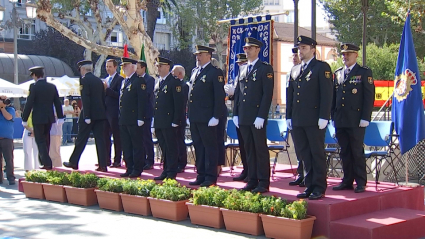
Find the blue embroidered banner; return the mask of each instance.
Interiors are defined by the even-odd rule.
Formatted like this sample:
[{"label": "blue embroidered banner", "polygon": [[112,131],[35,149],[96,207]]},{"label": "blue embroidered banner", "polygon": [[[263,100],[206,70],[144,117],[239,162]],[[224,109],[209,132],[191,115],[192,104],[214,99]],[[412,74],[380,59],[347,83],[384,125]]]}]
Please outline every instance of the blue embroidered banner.
[{"label": "blue embroidered banner", "polygon": [[227,64],[228,66],[227,78],[228,84],[233,84],[234,79],[238,74],[239,68],[236,62],[237,58],[236,55],[240,53],[244,53],[243,49],[245,37],[252,37],[262,41],[264,45],[261,48],[259,56],[259,60],[272,64],[272,57],[273,23],[270,15],[266,15],[268,16],[262,17],[263,16],[252,17],[245,19],[232,20],[231,25],[229,31]]}]

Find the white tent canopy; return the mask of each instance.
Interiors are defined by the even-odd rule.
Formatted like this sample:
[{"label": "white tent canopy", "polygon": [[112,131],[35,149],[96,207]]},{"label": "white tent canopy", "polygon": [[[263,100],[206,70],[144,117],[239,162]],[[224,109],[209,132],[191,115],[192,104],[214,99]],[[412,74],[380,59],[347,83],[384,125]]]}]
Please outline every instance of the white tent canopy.
[{"label": "white tent canopy", "polygon": [[16,85],[10,82],[3,79],[0,79],[0,95],[4,95],[7,97],[26,97],[27,95],[27,94],[23,88],[18,85]]},{"label": "white tent canopy", "polygon": [[[71,78],[67,76],[56,78],[58,77],[47,77],[47,81],[55,85],[58,91],[60,97],[63,97],[71,95],[74,96],[80,96],[79,83],[79,79],[77,78]],[[30,85],[35,82],[34,80],[30,80],[19,85],[28,95],[28,90]]]}]

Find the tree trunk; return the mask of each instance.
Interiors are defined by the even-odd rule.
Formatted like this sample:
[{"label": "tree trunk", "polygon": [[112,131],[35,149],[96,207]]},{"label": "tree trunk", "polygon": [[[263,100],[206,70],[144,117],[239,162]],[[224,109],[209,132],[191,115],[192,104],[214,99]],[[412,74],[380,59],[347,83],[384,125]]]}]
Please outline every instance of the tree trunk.
[{"label": "tree trunk", "polygon": [[146,18],[147,24],[147,29],[146,31],[149,37],[150,37],[153,43],[154,39],[154,36],[156,24],[157,19],[160,17],[160,12],[158,11],[159,5],[160,4],[158,0],[151,0],[153,1],[148,1],[146,5],[147,9],[146,15],[147,14]]},{"label": "tree trunk", "polygon": [[105,61],[107,57],[107,55],[100,55],[94,67],[94,71],[93,74],[98,77],[101,77],[101,71],[103,64]]}]

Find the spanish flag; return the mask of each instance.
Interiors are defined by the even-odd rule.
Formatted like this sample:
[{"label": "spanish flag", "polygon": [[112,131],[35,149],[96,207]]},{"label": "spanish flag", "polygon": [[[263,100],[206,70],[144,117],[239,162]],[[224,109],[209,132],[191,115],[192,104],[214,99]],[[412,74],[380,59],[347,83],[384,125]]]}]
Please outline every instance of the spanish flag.
[{"label": "spanish flag", "polygon": [[[129,57],[128,49],[128,45],[126,44],[124,44],[124,52],[123,57]],[[124,78],[126,78],[126,74],[125,76],[122,66],[120,69],[120,75]]]}]

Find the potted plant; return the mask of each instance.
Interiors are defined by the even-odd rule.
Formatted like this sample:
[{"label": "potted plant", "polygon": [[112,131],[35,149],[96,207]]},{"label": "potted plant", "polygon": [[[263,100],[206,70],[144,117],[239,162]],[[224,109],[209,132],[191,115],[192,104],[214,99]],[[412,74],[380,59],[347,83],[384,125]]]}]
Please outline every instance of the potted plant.
[{"label": "potted plant", "polygon": [[25,173],[25,176],[26,180],[21,182],[26,196],[28,198],[45,199],[42,182],[43,183],[47,182],[47,176],[46,171],[30,171]]},{"label": "potted plant", "polygon": [[123,183],[123,192],[120,194],[123,206],[125,212],[130,213],[147,216],[151,215],[150,203],[147,197],[149,196],[151,191],[155,186],[156,184],[154,180],[143,180],[138,179],[134,180],[125,180]]},{"label": "potted plant", "polygon": [[273,196],[269,196],[262,199],[263,209],[263,214],[260,214],[266,237],[273,238],[298,239],[310,239],[311,237],[313,226],[316,217],[307,215],[307,202],[304,200],[295,201],[289,204],[284,200]]},{"label": "potted plant", "polygon": [[165,179],[162,184],[159,184],[154,187],[150,193],[149,201],[150,203],[152,213],[154,217],[177,221],[185,220],[188,215],[188,210],[186,204],[191,195],[191,190],[179,184],[176,180],[172,179]]},{"label": "potted plant", "polygon": [[224,201],[224,208],[221,208],[226,229],[226,230],[244,233],[254,235],[256,236],[261,235],[264,233],[261,221],[259,214],[262,210],[261,200],[263,196],[260,194],[254,194],[250,192],[244,191],[239,191],[235,189],[231,189],[228,197]]},{"label": "potted plant", "polygon": [[100,178],[97,183],[98,189],[95,190],[95,191],[99,205],[100,208],[112,210],[117,211],[122,211],[123,207],[119,193],[123,192],[123,179],[104,178]]},{"label": "potted plant", "polygon": [[67,202],[67,199],[64,187],[62,186],[67,185],[71,184],[70,183],[68,176],[69,174],[64,172],[52,171],[47,171],[47,183],[43,183],[43,188],[46,199],[52,201],[63,202]]},{"label": "potted plant", "polygon": [[97,185],[98,178],[95,174],[91,173],[82,174],[79,172],[73,172],[69,175],[70,185],[72,186],[64,186],[66,191],[67,199],[69,203],[74,204],[86,206],[97,205],[97,199],[96,194],[94,190]]},{"label": "potted plant", "polygon": [[213,186],[211,187],[201,187],[198,189],[192,191],[192,197],[189,202],[185,203],[188,207],[190,219],[192,224],[207,226],[217,228],[223,228],[224,224],[223,217],[221,212],[220,207],[223,207],[224,200],[226,199],[230,192],[217,186]]}]

